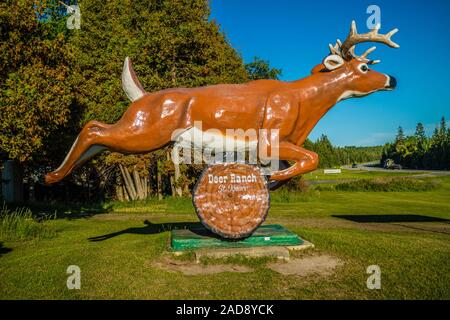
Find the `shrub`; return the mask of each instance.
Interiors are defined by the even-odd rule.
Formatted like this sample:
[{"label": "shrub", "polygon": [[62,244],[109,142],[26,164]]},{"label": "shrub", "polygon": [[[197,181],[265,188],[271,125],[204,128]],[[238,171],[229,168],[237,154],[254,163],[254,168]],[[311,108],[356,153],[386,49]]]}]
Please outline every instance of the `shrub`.
[{"label": "shrub", "polygon": [[440,185],[436,180],[422,179],[404,178],[398,177],[393,178],[387,178],[365,179],[350,182],[340,183],[335,185],[334,189],[340,191],[357,191],[388,192],[394,192],[407,191],[411,192],[426,191],[430,191],[435,189]]},{"label": "shrub", "polygon": [[13,210],[14,211],[9,210],[5,203],[0,212],[0,239],[13,241],[20,240],[27,240],[37,238],[49,238],[55,236],[55,231],[45,224],[34,219],[31,210],[24,207]]},{"label": "shrub", "polygon": [[283,184],[282,189],[288,190],[291,191],[298,191],[304,193],[304,192],[308,192],[310,188],[309,185],[302,176],[297,176],[289,180],[284,186]]},{"label": "shrub", "polygon": [[336,191],[335,184],[330,184],[326,183],[328,184],[319,184],[314,186],[314,189],[318,191]]},{"label": "shrub", "polygon": [[282,188],[270,194],[270,199],[271,203],[287,203],[304,202],[308,202],[320,197],[320,192],[314,189],[310,189],[304,192],[295,192]]}]

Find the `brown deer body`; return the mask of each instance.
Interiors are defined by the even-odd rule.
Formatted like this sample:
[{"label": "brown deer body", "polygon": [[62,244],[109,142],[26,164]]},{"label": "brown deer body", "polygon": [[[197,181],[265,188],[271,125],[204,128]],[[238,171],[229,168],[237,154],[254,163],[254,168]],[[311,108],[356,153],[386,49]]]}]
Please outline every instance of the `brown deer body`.
[{"label": "brown deer body", "polygon": [[[146,93],[137,79],[128,57],[125,61],[122,79],[123,87],[128,96],[133,102],[118,122],[112,125],[91,121],[82,130],[62,164],[58,169],[45,176],[46,183],[55,183],[67,176],[73,169],[103,150],[111,150],[127,154],[132,153],[144,153],[159,149],[172,141],[172,135],[175,130],[189,130],[196,121],[201,121],[203,130],[216,129],[225,135],[227,129],[278,129],[278,160],[293,161],[293,165],[285,169],[273,173],[269,179],[276,181],[285,181],[293,177],[316,169],[318,162],[318,155],[301,147],[310,132],[326,112],[338,102],[344,99],[363,96],[377,91],[394,89],[396,82],[393,77],[371,70],[367,66],[378,62],[366,59],[372,48],[359,57],[354,54],[354,47],[357,43],[371,41],[384,43],[392,47],[399,47],[389,39],[397,30],[392,31],[386,35],[378,35],[378,28],[366,34],[357,34],[354,21],[349,36],[342,45],[339,40],[334,47],[330,45],[331,54],[312,70],[312,74],[306,78],[291,82],[272,80],[262,80],[252,81],[245,84],[226,84],[195,88],[184,88],[168,89],[153,93]],[[267,150],[271,150],[270,142],[267,138],[264,142]]]}]

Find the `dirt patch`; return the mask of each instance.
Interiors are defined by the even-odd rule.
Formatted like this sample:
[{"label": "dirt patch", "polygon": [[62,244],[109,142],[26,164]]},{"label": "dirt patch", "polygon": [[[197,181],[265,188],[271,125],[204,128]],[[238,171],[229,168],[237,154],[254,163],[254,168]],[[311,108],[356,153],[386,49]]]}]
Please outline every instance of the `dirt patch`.
[{"label": "dirt patch", "polygon": [[327,255],[321,255],[319,256],[309,256],[301,258],[292,259],[289,261],[284,263],[280,262],[268,264],[268,268],[269,268],[279,273],[284,275],[288,275],[307,276],[313,274],[324,276],[332,274],[337,267],[344,264],[338,258]]},{"label": "dirt patch", "polygon": [[225,272],[235,272],[242,273],[251,272],[254,270],[251,268],[246,266],[227,264],[207,265],[203,265],[199,263],[183,261],[174,260],[168,257],[164,257],[161,261],[154,263],[153,266],[163,270],[167,270],[176,272],[180,272],[186,275],[203,275],[220,273]]}]

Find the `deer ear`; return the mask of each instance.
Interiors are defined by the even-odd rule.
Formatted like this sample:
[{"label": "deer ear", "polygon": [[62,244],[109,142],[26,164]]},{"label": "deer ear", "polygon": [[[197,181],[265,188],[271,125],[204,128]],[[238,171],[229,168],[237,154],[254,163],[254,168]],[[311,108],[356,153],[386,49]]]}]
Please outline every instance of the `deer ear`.
[{"label": "deer ear", "polygon": [[343,58],[338,55],[328,55],[323,61],[323,65],[330,71],[338,68],[344,64],[344,62]]}]

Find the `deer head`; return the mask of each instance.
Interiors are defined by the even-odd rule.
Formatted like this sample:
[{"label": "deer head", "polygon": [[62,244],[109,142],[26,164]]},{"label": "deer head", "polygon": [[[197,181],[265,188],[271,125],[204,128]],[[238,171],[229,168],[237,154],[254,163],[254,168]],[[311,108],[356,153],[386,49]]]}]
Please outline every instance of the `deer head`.
[{"label": "deer head", "polygon": [[370,60],[367,56],[377,48],[373,46],[359,56],[355,54],[355,46],[360,43],[367,42],[376,42],[385,44],[393,48],[399,48],[399,45],[392,41],[391,38],[399,29],[395,29],[386,34],[378,34],[380,25],[377,25],[375,29],[365,34],[358,34],[355,21],[352,21],[350,32],[347,38],[343,43],[338,39],[335,45],[329,45],[330,53],[319,65],[315,66],[312,70],[313,75],[321,73],[333,73],[340,84],[345,86],[344,92],[338,101],[352,97],[361,97],[380,90],[393,90],[397,85],[396,79],[392,76],[381,73],[371,69],[370,66],[379,63],[381,60]]}]

